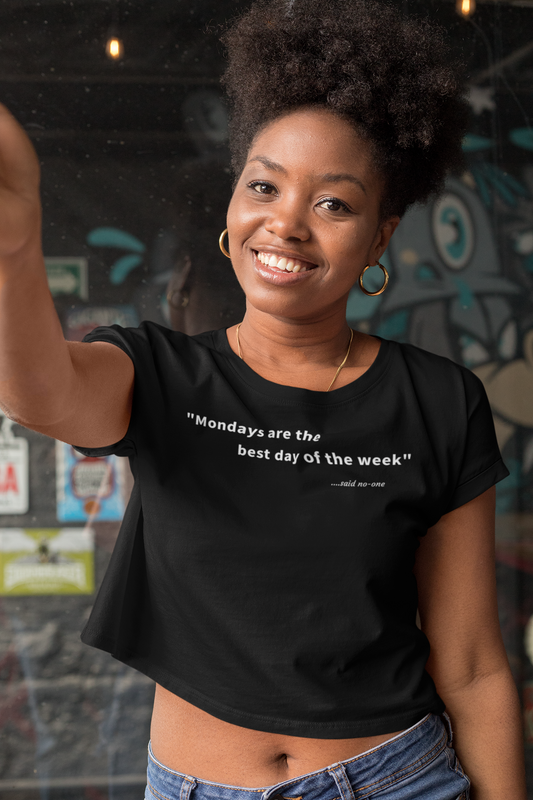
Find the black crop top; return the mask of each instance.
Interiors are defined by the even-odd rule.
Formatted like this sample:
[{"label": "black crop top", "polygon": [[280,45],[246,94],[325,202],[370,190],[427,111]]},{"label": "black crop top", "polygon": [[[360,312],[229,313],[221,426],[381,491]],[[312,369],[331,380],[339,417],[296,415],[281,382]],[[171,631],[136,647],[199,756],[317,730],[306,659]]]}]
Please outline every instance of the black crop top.
[{"label": "black crop top", "polygon": [[135,484],[113,555],[82,639],[148,675],[171,692],[222,720],[251,729],[314,738],[351,738],[392,732],[412,725],[428,712],[440,713],[444,707],[425,668],[430,644],[416,625],[417,591],[412,569],[419,539],[442,515],[474,498],[508,474],[498,451],[490,408],[481,382],[464,367],[414,347],[382,340],[377,360],[357,381],[328,393],[283,386],[262,379],[231,351],[224,330],[191,337],[148,322],[135,329],[97,328],[84,340],[112,342],[131,356],[135,369],[134,403],[128,432],[120,443],[101,449],[76,448],[87,455],[115,453],[130,458]]}]

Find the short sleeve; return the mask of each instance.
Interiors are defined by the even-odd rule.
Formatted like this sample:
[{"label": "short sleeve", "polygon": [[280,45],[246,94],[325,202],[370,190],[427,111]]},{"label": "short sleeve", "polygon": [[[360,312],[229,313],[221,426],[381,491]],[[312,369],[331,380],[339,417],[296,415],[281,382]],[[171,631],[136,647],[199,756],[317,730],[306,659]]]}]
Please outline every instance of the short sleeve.
[{"label": "short sleeve", "polygon": [[461,463],[456,484],[447,511],[451,511],[463,505],[481,494],[495,484],[510,475],[501,457],[496,437],[491,409],[483,384],[471,371],[463,367],[462,372],[467,423]]},{"label": "short sleeve", "polygon": [[[132,337],[137,329],[125,329],[118,325],[106,327],[98,327],[89,333],[84,337],[83,341],[89,343],[98,341],[107,342],[119,347],[131,358],[135,366],[136,361]],[[135,455],[135,446],[132,433],[132,424],[130,420],[130,426],[124,438],[118,442],[104,447],[96,448],[88,448],[74,445],[75,450],[88,457],[102,457],[112,455],[127,457]]]}]

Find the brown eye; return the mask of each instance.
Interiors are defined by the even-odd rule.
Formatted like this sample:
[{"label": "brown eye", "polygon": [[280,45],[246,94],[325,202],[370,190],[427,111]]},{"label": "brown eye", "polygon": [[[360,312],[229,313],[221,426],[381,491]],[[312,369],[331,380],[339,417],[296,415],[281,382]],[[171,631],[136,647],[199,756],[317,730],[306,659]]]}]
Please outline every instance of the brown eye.
[{"label": "brown eye", "polygon": [[329,211],[335,212],[342,211],[350,211],[347,205],[341,201],[335,198],[327,198],[316,204],[320,207],[324,208]]},{"label": "brown eye", "polygon": [[260,194],[272,194],[276,192],[275,187],[271,184],[266,182],[258,181],[254,181],[247,185],[256,192]]}]

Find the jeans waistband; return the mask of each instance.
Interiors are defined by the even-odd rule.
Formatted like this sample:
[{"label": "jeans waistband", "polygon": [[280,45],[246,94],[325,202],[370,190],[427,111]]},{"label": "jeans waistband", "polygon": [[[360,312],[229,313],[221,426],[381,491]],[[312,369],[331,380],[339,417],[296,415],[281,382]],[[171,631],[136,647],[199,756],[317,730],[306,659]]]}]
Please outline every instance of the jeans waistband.
[{"label": "jeans waistband", "polygon": [[417,724],[382,744],[352,758],[337,762],[319,770],[266,787],[249,788],[211,782],[171,770],[156,760],[149,745],[148,774],[148,787],[156,800],[264,800],[299,800],[302,796],[306,800],[323,797],[331,787],[331,797],[350,798],[361,800],[377,791],[407,778],[431,763],[451,742],[451,727],[447,715],[438,716],[430,713]]}]

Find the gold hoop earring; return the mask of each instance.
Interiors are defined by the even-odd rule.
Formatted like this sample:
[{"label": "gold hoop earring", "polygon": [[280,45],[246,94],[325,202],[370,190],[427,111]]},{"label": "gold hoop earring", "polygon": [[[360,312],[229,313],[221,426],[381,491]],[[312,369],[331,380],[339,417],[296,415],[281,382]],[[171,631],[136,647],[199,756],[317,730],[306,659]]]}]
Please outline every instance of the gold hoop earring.
[{"label": "gold hoop earring", "polygon": [[231,258],[230,254],[226,249],[224,246],[224,242],[223,241],[225,236],[228,232],[228,228],[224,229],[219,238],[219,245],[220,249],[222,252],[227,258]]},{"label": "gold hoop earring", "polygon": [[383,293],[387,287],[389,280],[389,276],[388,272],[385,267],[378,262],[375,266],[379,266],[384,274],[384,282],[382,286],[379,290],[375,292],[371,292],[366,289],[363,284],[363,278],[364,274],[372,265],[367,265],[362,272],[359,277],[359,285],[361,289],[366,295],[371,296],[375,296],[379,295]]}]

